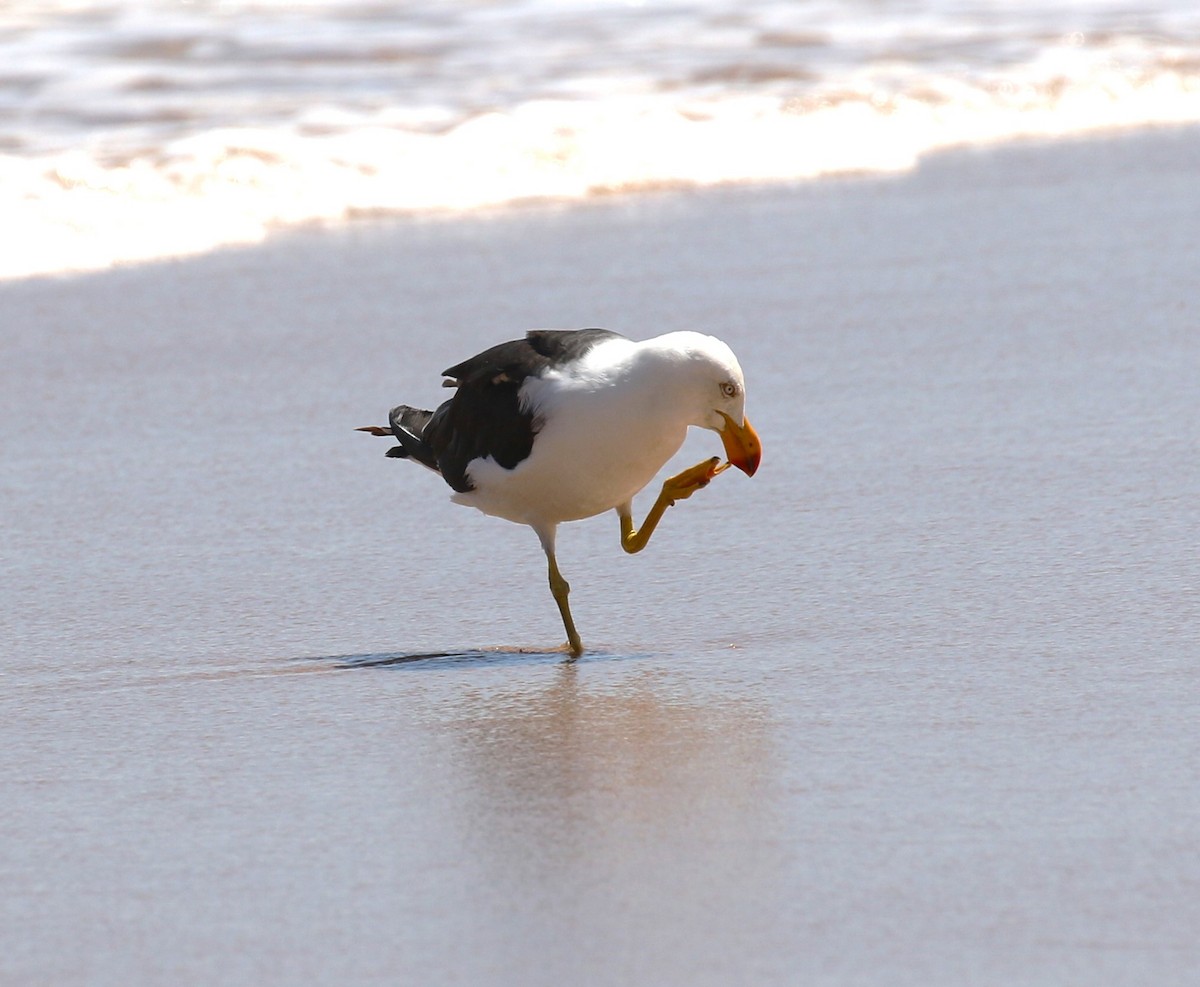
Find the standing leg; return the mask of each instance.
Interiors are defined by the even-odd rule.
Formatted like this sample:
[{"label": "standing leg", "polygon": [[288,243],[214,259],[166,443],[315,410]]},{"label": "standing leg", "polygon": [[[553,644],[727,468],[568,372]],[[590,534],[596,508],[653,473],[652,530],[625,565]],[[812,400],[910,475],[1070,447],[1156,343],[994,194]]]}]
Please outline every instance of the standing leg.
[{"label": "standing leg", "polygon": [[535,528],[540,540],[548,561],[548,572],[550,589],[557,605],[567,634],[569,651],[572,657],[579,657],[583,652],[583,647],[570,612],[568,601],[570,587],[558,568],[555,555],[555,546],[556,526],[552,525],[546,528]]}]

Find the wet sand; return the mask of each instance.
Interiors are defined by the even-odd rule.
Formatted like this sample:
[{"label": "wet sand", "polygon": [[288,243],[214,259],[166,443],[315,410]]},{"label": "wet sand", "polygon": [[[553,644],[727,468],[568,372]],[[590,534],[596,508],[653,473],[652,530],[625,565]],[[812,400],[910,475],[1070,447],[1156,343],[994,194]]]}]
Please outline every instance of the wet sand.
[{"label": "wet sand", "polygon": [[[821,182],[794,189],[650,195],[568,210],[540,207],[473,218],[319,231],[187,262],[0,286],[4,657],[0,687],[0,979],[6,983],[689,984],[1186,984],[1200,971],[1200,750],[1195,731],[1200,619],[1200,233],[1200,133],[1183,131],[936,157],[913,176]],[[390,403],[439,401],[439,370],[530,326],[592,324],[639,335],[702,327],[730,341],[741,357],[766,458],[753,480],[732,471],[671,513],[643,556],[621,553],[615,516],[564,527],[558,551],[588,654],[575,664],[552,652],[561,632],[533,533],[452,505],[436,476],[383,457],[384,444],[351,430],[381,420]],[[678,465],[720,451],[716,436],[695,435]]]}]

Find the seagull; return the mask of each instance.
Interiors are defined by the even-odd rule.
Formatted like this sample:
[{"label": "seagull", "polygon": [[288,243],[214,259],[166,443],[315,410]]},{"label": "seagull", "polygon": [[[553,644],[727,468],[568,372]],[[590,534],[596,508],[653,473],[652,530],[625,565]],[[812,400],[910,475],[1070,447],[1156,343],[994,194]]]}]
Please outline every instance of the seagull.
[{"label": "seagull", "polygon": [[[537,329],[518,340],[500,343],[442,372],[444,386],[456,392],[434,412],[404,405],[391,409],[388,427],[367,426],[357,430],[396,439],[386,456],[412,460],[441,475],[453,491],[452,501],[534,529],[547,559],[549,584],[567,635],[566,650],[575,658],[584,650],[568,604],[570,587],[557,566],[555,547],[558,525],[615,510],[619,517],[621,547],[630,554],[643,550],[666,510],[703,487],[732,464],[751,477],[761,462],[761,440],[744,415],[745,387],[743,371],[729,346],[715,337],[692,331],[673,332],[639,342],[607,329],[589,328],[575,330]],[[714,456],[664,481],[659,496],[639,528],[632,520],[632,500],[682,446],[690,425],[719,433],[727,460]]]}]

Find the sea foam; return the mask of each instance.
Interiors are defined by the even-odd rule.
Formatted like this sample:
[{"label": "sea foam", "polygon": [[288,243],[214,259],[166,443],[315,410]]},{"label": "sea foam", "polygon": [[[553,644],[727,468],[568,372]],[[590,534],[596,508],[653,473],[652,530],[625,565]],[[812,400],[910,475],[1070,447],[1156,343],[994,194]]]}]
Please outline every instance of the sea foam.
[{"label": "sea foam", "polygon": [[1151,33],[1096,21],[1093,33],[1061,32],[1078,18],[962,21],[936,4],[888,21],[820,20],[820,4],[750,3],[736,25],[722,3],[651,10],[594,6],[590,20],[570,4],[447,5],[455,15],[437,18],[437,5],[412,4],[408,13],[351,17],[346,4],[315,2],[290,9],[231,2],[169,16],[139,3],[106,5],[107,16],[82,17],[89,5],[14,5],[9,95],[0,106],[0,210],[7,231],[0,249],[0,278],[94,269],[260,241],[275,230],[365,216],[458,212],[536,201],[574,202],[597,196],[665,188],[801,181],[834,174],[902,172],[938,149],[1200,121],[1200,16],[1167,9]]}]

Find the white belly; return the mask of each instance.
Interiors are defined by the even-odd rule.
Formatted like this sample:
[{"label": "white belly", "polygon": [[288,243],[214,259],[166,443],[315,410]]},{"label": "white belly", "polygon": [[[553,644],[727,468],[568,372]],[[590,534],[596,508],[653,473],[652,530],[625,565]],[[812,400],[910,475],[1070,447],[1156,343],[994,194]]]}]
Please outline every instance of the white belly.
[{"label": "white belly", "polygon": [[650,481],[683,444],[687,426],[677,420],[665,421],[641,407],[625,404],[614,407],[609,397],[602,393],[577,395],[555,408],[535,439],[531,455],[509,471],[488,458],[471,462],[467,473],[477,489],[452,497],[456,502],[472,506],[487,514],[526,524],[555,523],[597,515],[627,502]]}]

